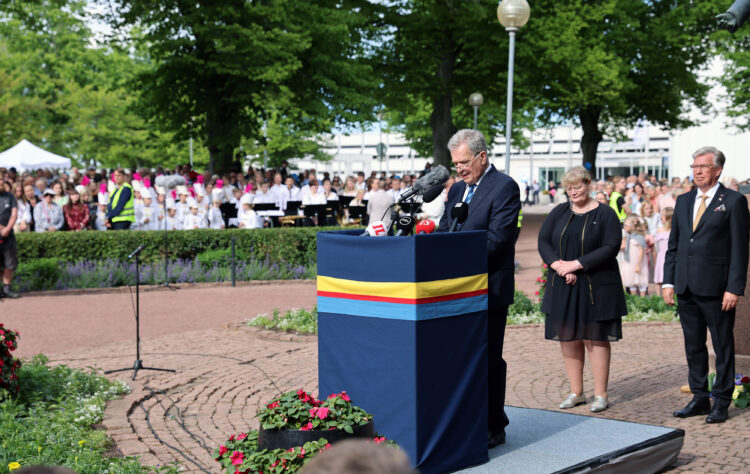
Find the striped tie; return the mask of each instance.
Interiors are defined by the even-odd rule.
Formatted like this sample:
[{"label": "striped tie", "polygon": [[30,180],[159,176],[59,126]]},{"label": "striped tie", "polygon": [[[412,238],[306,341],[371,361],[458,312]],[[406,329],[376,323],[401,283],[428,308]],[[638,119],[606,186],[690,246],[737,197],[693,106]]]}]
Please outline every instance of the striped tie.
[{"label": "striped tie", "polygon": [[464,201],[467,204],[469,204],[473,196],[475,190],[477,186],[476,184],[469,186],[469,190],[467,195]]}]

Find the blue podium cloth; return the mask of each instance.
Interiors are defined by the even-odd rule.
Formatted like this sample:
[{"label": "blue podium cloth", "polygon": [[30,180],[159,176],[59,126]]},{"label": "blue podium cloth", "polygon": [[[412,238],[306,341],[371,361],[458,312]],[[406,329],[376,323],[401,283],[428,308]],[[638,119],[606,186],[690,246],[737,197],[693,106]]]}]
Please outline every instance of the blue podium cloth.
[{"label": "blue podium cloth", "polygon": [[451,471],[487,461],[487,257],[485,232],[470,232],[420,235],[409,237],[361,237],[352,232],[320,232],[318,238],[319,397],[346,390],[353,402],[373,414],[376,432],[397,442],[420,471],[427,474]]}]

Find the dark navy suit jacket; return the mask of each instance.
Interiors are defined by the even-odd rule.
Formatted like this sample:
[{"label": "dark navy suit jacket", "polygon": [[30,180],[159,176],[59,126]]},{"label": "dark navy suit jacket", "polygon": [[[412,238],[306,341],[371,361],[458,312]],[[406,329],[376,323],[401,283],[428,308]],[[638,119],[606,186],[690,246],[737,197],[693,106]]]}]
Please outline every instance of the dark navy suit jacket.
[{"label": "dark navy suit jacket", "polygon": [[[514,293],[514,253],[519,211],[521,207],[519,186],[511,177],[496,170],[492,164],[490,169],[482,179],[475,191],[469,206],[468,216],[459,231],[486,230],[488,234],[488,297],[490,310],[510,305],[513,301]],[[462,200],[466,186],[465,182],[459,180],[451,187],[443,216],[440,221],[438,231],[444,232],[449,230],[453,222],[450,216],[451,209]]]},{"label": "dark navy suit jacket", "polygon": [[697,189],[678,196],[676,201],[667,251],[665,258],[663,283],[674,285],[676,294],[681,295],[688,289],[695,295],[710,297],[722,297],[725,291],[738,295],[743,295],[746,283],[748,260],[749,217],[747,200],[744,195],[727,188],[720,184],[697,227],[693,232],[693,215]]}]

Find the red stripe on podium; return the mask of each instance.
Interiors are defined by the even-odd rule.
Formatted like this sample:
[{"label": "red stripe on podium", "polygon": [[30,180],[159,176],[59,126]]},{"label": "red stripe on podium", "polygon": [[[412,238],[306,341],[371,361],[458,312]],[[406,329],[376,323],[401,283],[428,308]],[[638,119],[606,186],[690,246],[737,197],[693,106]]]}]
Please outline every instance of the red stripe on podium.
[{"label": "red stripe on podium", "polygon": [[489,291],[485,288],[468,292],[459,293],[448,295],[420,298],[403,298],[379,296],[323,291],[318,291],[316,295],[320,296],[345,299],[382,302],[405,304],[424,304],[461,299],[480,295],[487,294]]}]

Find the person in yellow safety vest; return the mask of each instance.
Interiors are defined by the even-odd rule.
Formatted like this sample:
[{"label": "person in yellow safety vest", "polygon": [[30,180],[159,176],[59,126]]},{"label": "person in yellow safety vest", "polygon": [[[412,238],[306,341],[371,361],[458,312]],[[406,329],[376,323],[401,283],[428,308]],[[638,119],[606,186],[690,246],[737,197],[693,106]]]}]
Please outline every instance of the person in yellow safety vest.
[{"label": "person in yellow safety vest", "polygon": [[521,230],[523,218],[523,210],[519,208],[519,212],[517,222],[517,229],[516,231],[514,243],[517,242]]},{"label": "person in yellow safety vest", "polygon": [[611,208],[615,211],[619,219],[620,223],[623,223],[629,212],[629,208],[625,204],[625,199],[622,193],[626,190],[626,181],[624,177],[620,176],[616,176],[613,181],[614,185],[614,190],[610,197],[609,204]]},{"label": "person in yellow safety vest", "polygon": [[134,199],[134,195],[133,190],[130,184],[126,182],[125,171],[121,168],[114,170],[114,177],[117,187],[115,191],[111,194],[107,209],[106,220],[106,227],[111,230],[127,230],[135,222]]}]

